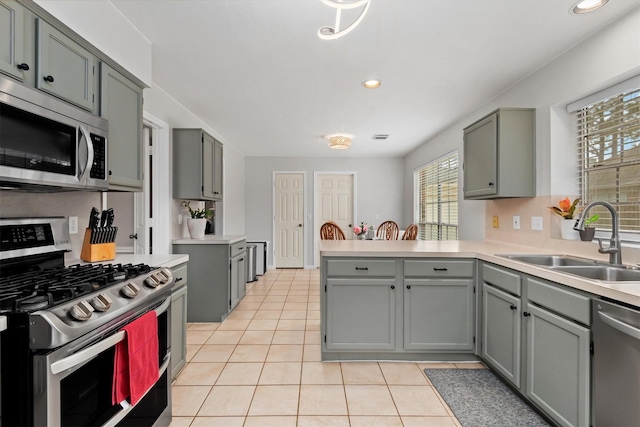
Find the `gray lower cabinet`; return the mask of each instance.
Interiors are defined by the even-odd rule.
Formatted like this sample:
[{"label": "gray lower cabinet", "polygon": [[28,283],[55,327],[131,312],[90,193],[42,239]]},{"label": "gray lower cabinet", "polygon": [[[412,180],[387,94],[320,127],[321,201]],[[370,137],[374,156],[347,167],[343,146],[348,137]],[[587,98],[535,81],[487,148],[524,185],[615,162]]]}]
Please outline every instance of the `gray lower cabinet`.
[{"label": "gray lower cabinet", "polygon": [[557,284],[488,264],[483,264],[482,293],[482,335],[481,356],[485,362],[513,384],[525,398],[539,408],[557,424],[563,426],[590,426],[590,351],[591,333],[589,327],[591,323],[590,300],[588,296]]},{"label": "gray lower cabinet", "polygon": [[173,244],[173,253],[189,254],[189,283],[187,321],[192,322],[219,322],[225,319],[230,312],[237,305],[244,295],[244,285],[239,283],[245,280],[246,275],[244,261],[246,250],[246,241],[244,240],[231,244]]},{"label": "gray lower cabinet", "polygon": [[221,143],[201,129],[173,129],[173,172],[174,178],[173,197],[177,199],[200,200],[222,200],[222,160],[223,152]]},{"label": "gray lower cabinet", "polygon": [[483,289],[482,321],[484,325],[482,331],[482,345],[481,356],[507,379],[517,387],[520,386],[521,340],[521,302],[520,298],[509,294],[485,283]]},{"label": "gray lower cabinet", "polygon": [[186,364],[186,334],[187,312],[187,264],[183,264],[172,268],[172,272],[174,277],[174,288],[172,289],[171,316],[171,377],[172,381],[176,378],[178,374]]},{"label": "gray lower cabinet", "polygon": [[38,30],[37,51],[38,72],[36,79],[36,88],[72,103],[89,111],[94,111],[94,84],[95,58],[92,53],[63,33],[52,26],[39,17],[37,25]]},{"label": "gray lower cabinet", "polygon": [[386,351],[395,349],[395,319],[396,295],[397,291],[394,278],[353,278],[349,279],[327,279],[326,290],[327,303],[326,318],[326,348],[332,350],[341,350]]},{"label": "gray lower cabinet", "polygon": [[102,61],[100,65],[100,115],[109,121],[109,139],[108,143],[109,155],[107,164],[109,172],[109,189],[124,191],[143,191],[144,151],[142,134],[143,114],[143,89]]},{"label": "gray lower cabinet", "polygon": [[24,38],[25,23],[24,18],[25,8],[16,1],[10,0],[0,2],[0,72],[8,75],[21,81],[25,80],[25,72],[35,66],[33,62],[28,60],[25,56],[24,45]]}]

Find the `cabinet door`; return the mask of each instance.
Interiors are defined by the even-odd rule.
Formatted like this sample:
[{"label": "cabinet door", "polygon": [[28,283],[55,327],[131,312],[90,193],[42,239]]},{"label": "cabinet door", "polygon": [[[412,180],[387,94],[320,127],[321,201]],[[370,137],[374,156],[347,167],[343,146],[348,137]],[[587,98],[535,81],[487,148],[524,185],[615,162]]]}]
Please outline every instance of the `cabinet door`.
[{"label": "cabinet door", "polygon": [[217,200],[223,200],[223,144],[216,140],[215,142],[214,151],[213,174],[213,183],[214,181],[213,190],[214,198]]},{"label": "cabinet door", "polygon": [[171,375],[172,381],[176,378],[181,369],[186,365],[186,333],[187,311],[187,286],[182,286],[180,289],[172,293],[171,314]]},{"label": "cabinet door", "polygon": [[229,291],[230,299],[229,311],[234,309],[244,295],[244,290],[246,286],[246,275],[245,254],[240,256],[237,256],[231,259],[230,263],[231,263],[230,287]]},{"label": "cabinet door", "polygon": [[[0,72],[7,74],[21,81],[25,79],[25,70],[17,67],[24,62],[24,7],[15,1],[4,1],[0,3]],[[35,64],[27,64],[30,68]]]},{"label": "cabinet door", "polygon": [[497,131],[498,121],[498,114],[494,114],[464,130],[464,198],[471,197],[493,195],[497,193],[498,182],[497,181],[497,161],[498,135]]},{"label": "cabinet door", "polygon": [[518,388],[520,387],[521,344],[521,300],[484,283],[483,288],[483,322],[482,329],[483,337],[481,354],[484,360],[491,365]]},{"label": "cabinet door", "polygon": [[93,98],[94,94],[93,79],[95,58],[90,52],[68,37],[41,19],[38,19],[38,43],[37,47],[38,63],[38,75],[36,79],[36,88],[66,100],[87,110],[93,111]]},{"label": "cabinet door", "polygon": [[474,346],[473,339],[474,324],[473,319],[473,280],[439,279],[414,279],[404,281],[404,348],[410,350],[421,350],[472,351]]},{"label": "cabinet door", "polygon": [[330,350],[395,350],[395,324],[396,288],[394,279],[327,279],[326,296],[327,300],[326,321],[326,348]]},{"label": "cabinet door", "polygon": [[215,199],[214,180],[215,176],[214,167],[215,146],[216,142],[214,138],[203,132],[202,147],[202,169],[203,173],[202,180],[202,193],[204,198],[209,199]]},{"label": "cabinet door", "polygon": [[100,63],[100,115],[109,121],[108,159],[109,179],[110,189],[134,191],[143,191],[143,174],[144,168],[142,128],[143,123],[142,102],[142,89],[121,74],[104,63]]},{"label": "cabinet door", "polygon": [[526,395],[556,421],[560,426],[582,426],[589,425],[590,367],[590,330],[538,307],[527,303],[527,312],[531,314],[527,318],[527,374]]}]

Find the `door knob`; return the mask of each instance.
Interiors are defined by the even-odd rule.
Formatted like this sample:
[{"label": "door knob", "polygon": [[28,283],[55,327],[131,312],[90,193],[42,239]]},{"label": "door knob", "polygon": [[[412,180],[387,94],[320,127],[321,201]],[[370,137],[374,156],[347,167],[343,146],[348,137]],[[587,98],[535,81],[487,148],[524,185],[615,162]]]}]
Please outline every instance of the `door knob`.
[{"label": "door knob", "polygon": [[131,239],[136,239],[138,238],[137,233],[135,234],[130,234],[129,237]]},{"label": "door knob", "polygon": [[351,228],[352,226],[352,224],[350,224],[347,226]]},{"label": "door knob", "polygon": [[303,225],[302,224],[298,224],[298,227],[302,227]]},{"label": "door knob", "polygon": [[53,76],[49,75],[48,75],[44,77],[44,80],[50,83],[53,83],[54,81],[54,80]]},{"label": "door knob", "polygon": [[24,71],[28,71],[30,69],[29,65],[25,63],[22,63],[17,65],[17,68]]}]

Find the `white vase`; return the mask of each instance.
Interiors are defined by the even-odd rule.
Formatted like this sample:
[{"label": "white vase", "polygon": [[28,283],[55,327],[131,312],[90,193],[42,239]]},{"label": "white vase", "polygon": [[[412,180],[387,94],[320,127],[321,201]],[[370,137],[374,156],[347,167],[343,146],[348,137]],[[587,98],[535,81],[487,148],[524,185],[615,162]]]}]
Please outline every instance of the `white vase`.
[{"label": "white vase", "polygon": [[206,218],[187,218],[187,225],[189,232],[192,239],[203,239],[205,234],[206,222]]},{"label": "white vase", "polygon": [[565,219],[561,221],[561,235],[562,239],[567,240],[580,240],[580,235],[578,231],[573,229],[574,225],[575,225],[576,221],[575,219]]}]

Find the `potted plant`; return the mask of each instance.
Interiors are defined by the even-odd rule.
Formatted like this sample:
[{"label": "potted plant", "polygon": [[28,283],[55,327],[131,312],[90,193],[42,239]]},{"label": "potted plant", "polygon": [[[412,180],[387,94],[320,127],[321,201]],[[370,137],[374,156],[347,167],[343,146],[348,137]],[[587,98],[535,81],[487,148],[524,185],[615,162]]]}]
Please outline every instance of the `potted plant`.
[{"label": "potted plant", "polygon": [[599,219],[599,215],[595,214],[589,218],[584,221],[585,228],[583,230],[579,230],[580,239],[583,241],[592,241],[595,235],[595,228],[592,224]]},{"label": "potted plant", "polygon": [[362,222],[361,222],[359,226],[357,225],[353,227],[353,232],[356,236],[356,239],[361,240],[365,240],[366,238],[369,227],[366,223]]},{"label": "potted plant", "polygon": [[183,201],[182,206],[186,208],[190,214],[190,218],[187,219],[187,225],[190,235],[192,239],[203,239],[205,231],[207,218],[211,217],[213,214],[211,211],[205,208],[195,209],[195,210],[190,207],[190,201]]},{"label": "potted plant", "polygon": [[564,219],[561,223],[561,235],[564,240],[579,240],[579,233],[575,230],[573,228],[575,224],[575,220],[574,216],[580,211],[576,212],[577,205],[581,198],[576,198],[573,202],[567,197],[558,203],[558,207],[554,206],[549,207],[552,211]]}]

